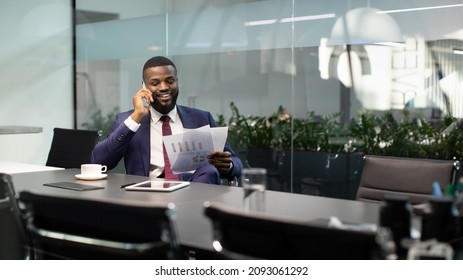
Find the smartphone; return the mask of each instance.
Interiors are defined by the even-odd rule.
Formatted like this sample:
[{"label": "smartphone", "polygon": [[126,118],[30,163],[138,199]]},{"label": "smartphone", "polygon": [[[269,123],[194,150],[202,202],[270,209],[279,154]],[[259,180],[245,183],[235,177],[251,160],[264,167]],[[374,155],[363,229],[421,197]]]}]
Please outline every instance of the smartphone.
[{"label": "smartphone", "polygon": [[[149,107],[149,103],[147,99],[146,98],[142,98],[143,106],[147,108]],[[146,88],[144,81],[142,81],[142,86],[145,90]]]}]

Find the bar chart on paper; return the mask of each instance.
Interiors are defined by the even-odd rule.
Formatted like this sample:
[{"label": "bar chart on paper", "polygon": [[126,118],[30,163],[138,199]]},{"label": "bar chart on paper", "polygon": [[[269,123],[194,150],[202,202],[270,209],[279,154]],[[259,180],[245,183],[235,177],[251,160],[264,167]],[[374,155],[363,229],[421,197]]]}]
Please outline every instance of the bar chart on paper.
[{"label": "bar chart on paper", "polygon": [[224,148],[228,132],[228,128],[224,127],[216,127],[212,128],[208,125],[195,129],[188,130],[181,134],[166,136],[162,137],[174,172],[186,172],[194,170],[203,165],[208,164],[207,156],[211,151],[216,150],[222,151]]}]

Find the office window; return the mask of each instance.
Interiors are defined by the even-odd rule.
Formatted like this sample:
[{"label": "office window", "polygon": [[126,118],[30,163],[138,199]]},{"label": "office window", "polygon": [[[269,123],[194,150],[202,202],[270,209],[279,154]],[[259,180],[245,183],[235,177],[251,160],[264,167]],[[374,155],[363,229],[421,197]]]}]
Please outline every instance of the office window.
[{"label": "office window", "polygon": [[[339,122],[347,123],[361,111],[382,112],[399,112],[406,108],[429,119],[439,119],[448,114],[458,118],[463,117],[463,102],[461,66],[463,62],[462,25],[461,20],[463,3],[459,0],[397,1],[299,0],[291,1],[279,0],[243,1],[221,0],[166,0],[102,1],[76,0],[77,126],[82,127],[111,122],[114,113],[133,108],[131,99],[141,86],[141,68],[148,58],[158,55],[170,56],[177,65],[181,92],[177,103],[211,111],[213,115],[228,120],[233,114],[231,103],[235,104],[243,116],[252,115],[270,117],[283,107],[293,118],[319,117],[336,115]],[[293,144],[290,140],[285,155],[292,162],[284,178],[275,179],[278,190],[300,192],[304,177],[296,176]],[[291,136],[298,132],[293,130]]]}]

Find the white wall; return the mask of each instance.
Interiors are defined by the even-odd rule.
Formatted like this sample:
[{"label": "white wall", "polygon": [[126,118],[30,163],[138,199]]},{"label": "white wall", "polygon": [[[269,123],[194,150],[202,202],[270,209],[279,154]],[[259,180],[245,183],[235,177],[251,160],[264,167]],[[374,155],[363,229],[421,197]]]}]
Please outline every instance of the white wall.
[{"label": "white wall", "polygon": [[[70,0],[37,0],[31,1],[1,0],[0,5],[0,103],[3,107],[0,111],[0,127],[9,125],[43,127],[42,137],[28,143],[28,149],[32,149],[38,156],[25,163],[44,164],[47,156],[53,134],[53,127],[73,128],[72,61],[72,29]],[[11,148],[21,150],[19,146],[24,144],[19,141],[10,141]]]}]

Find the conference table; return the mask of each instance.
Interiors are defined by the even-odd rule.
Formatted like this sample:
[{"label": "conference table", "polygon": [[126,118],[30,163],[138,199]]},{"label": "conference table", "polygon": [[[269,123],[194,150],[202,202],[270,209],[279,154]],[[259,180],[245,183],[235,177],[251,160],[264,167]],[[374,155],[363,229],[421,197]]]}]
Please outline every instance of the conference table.
[{"label": "conference table", "polygon": [[[13,184],[17,195],[24,190],[31,190],[43,194],[66,197],[76,197],[94,200],[129,203],[144,205],[171,202],[176,205],[177,213],[177,227],[181,246],[186,250],[196,250],[213,251],[212,244],[213,239],[212,226],[208,218],[204,214],[203,205],[205,201],[217,202],[241,209],[243,208],[243,189],[239,187],[212,185],[197,183],[192,183],[187,187],[171,192],[128,191],[120,186],[149,180],[145,177],[114,173],[109,173],[105,179],[93,181],[76,180],[75,175],[80,173],[80,169],[64,169],[25,173],[12,174]],[[289,218],[296,221],[308,222],[313,221],[328,221],[333,215],[346,223],[360,223],[377,224],[380,204],[371,203],[280,192],[266,190],[264,212],[273,215]],[[42,184],[55,182],[76,182],[93,186],[100,186],[105,188],[85,191],[77,191],[46,186]]]}]

